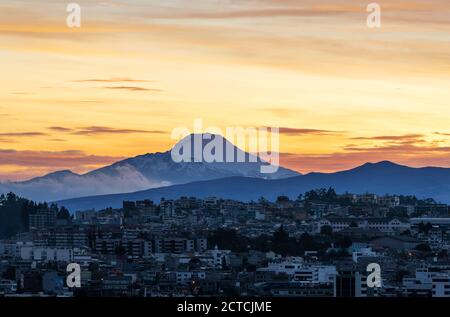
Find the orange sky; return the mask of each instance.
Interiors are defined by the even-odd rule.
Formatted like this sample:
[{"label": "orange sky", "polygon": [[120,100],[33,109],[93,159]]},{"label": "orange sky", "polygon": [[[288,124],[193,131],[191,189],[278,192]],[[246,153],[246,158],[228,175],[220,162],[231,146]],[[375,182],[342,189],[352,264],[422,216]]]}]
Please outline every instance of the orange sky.
[{"label": "orange sky", "polygon": [[82,8],[82,28],[73,30],[66,26],[66,6],[70,1],[53,0],[38,4],[34,1],[5,0],[0,3],[0,180],[23,179],[62,169],[84,172],[110,163],[122,158],[155,151],[165,151],[173,145],[169,132],[179,126],[192,127],[195,118],[201,118],[206,126],[268,126],[281,128],[281,163],[302,172],[342,170],[370,161],[390,160],[413,166],[450,166],[450,2],[446,0],[400,0],[378,1],[382,9],[382,29],[369,29],[366,24],[368,1],[317,0],[130,0],[78,1]]}]

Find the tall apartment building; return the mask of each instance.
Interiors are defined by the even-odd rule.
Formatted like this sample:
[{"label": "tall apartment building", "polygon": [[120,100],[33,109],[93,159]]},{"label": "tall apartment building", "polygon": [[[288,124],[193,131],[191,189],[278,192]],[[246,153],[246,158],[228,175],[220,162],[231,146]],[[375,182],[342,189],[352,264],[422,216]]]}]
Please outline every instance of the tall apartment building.
[{"label": "tall apartment building", "polygon": [[193,240],[181,238],[167,238],[165,239],[157,239],[153,240],[153,251],[156,253],[173,253],[196,252],[204,252],[207,248],[207,239],[197,239]]},{"label": "tall apartment building", "polygon": [[84,230],[78,228],[68,227],[66,228],[58,228],[55,232],[55,246],[58,248],[78,248],[87,247],[89,243],[88,233]]},{"label": "tall apartment building", "polygon": [[35,214],[33,214],[29,215],[29,225],[30,229],[41,229],[50,227],[54,227],[56,225],[56,221],[57,211],[55,210],[47,210],[43,211],[39,211]]}]

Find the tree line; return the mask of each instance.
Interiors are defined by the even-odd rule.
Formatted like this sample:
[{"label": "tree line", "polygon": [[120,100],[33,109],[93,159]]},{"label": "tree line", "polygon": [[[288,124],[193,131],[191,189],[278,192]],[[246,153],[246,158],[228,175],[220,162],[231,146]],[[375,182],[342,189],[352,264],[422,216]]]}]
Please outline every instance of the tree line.
[{"label": "tree line", "polygon": [[55,211],[57,218],[63,218],[67,219],[70,218],[70,212],[64,207],[60,208],[55,204],[39,203],[20,197],[13,193],[0,194],[0,238],[6,238],[11,237],[21,232],[25,232],[29,231],[29,216],[41,212]]}]

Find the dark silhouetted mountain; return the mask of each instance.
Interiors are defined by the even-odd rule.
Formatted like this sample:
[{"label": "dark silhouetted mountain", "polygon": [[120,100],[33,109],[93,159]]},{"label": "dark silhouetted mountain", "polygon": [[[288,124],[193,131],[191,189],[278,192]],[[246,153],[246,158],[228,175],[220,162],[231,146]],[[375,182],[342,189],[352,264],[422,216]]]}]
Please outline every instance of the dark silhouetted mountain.
[{"label": "dark silhouetted mountain", "polygon": [[294,171],[280,167],[276,173],[270,174],[261,173],[261,167],[268,164],[256,157],[239,149],[219,135],[202,134],[187,136],[175,145],[174,149],[180,149],[184,144],[188,149],[190,144],[194,154],[194,138],[200,137],[200,147],[202,151],[211,141],[218,142],[223,145],[223,156],[231,153],[234,158],[243,157],[245,162],[235,162],[231,163],[221,162],[208,163],[204,161],[194,162],[193,155],[189,156],[190,161],[177,163],[173,161],[170,150],[163,153],[146,154],[123,160],[107,166],[82,175],[76,174],[70,171],[60,171],[26,181],[20,182],[14,182],[0,183],[0,193],[13,192],[21,196],[38,201],[51,201],[86,196],[128,192],[198,181],[238,176],[257,178],[275,179],[295,176],[300,174]]},{"label": "dark silhouetted mountain", "polygon": [[417,168],[412,168],[385,161],[377,163],[368,163],[350,170],[333,173],[312,173],[288,178],[271,180],[243,177],[234,177],[196,182],[180,185],[171,186],[124,194],[109,195],[89,197],[68,200],[57,202],[73,211],[94,208],[99,209],[110,207],[120,207],[123,200],[133,200],[150,199],[158,202],[161,198],[172,199],[184,196],[195,196],[201,198],[213,196],[244,201],[256,200],[261,197],[272,200],[281,195],[285,195],[295,199],[301,193],[318,188],[333,187],[339,193],[349,192],[354,193],[375,193],[380,195],[390,194],[414,195],[420,198],[433,198],[437,201],[450,203],[450,169],[433,167]]}]

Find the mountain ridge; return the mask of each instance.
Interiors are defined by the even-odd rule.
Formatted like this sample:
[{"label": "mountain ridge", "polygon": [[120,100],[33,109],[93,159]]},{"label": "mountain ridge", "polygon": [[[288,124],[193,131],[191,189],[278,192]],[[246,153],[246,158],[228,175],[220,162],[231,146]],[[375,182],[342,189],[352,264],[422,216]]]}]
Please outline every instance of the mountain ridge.
[{"label": "mountain ridge", "polygon": [[[83,174],[78,174],[68,170],[58,171],[42,176],[19,182],[0,183],[0,193],[12,192],[30,199],[40,201],[50,201],[97,195],[130,192],[171,185],[188,183],[194,181],[215,179],[233,176],[240,176],[266,178],[281,178],[298,175],[300,173],[281,167],[273,174],[261,174],[261,166],[268,164],[258,157],[255,163],[249,159],[244,162],[215,162],[211,163],[190,161],[177,163],[172,160],[171,150],[185,142],[191,142],[197,135],[191,134],[179,141],[169,150],[164,152],[148,153],[125,159]],[[202,143],[201,150],[203,151],[207,143],[205,137],[215,141],[222,142],[224,149],[233,151],[233,156],[241,153],[246,158],[257,158],[249,153],[243,151],[219,135],[201,134]]]},{"label": "mountain ridge", "polygon": [[120,207],[123,200],[132,200],[151,199],[157,201],[163,197],[167,199],[173,199],[183,196],[195,196],[201,198],[210,196],[247,201],[256,200],[262,196],[273,201],[277,196],[284,195],[294,199],[299,194],[312,189],[327,187],[333,187],[339,193],[350,192],[358,194],[369,192],[381,195],[387,194],[414,195],[420,198],[433,198],[438,201],[450,203],[450,168],[433,167],[413,168],[391,162],[381,161],[383,162],[365,164],[348,170],[331,173],[312,173],[291,177],[271,180],[242,177],[232,177],[168,186],[129,193],[100,196],[93,196],[61,201],[56,202],[72,210],[111,207]]}]

